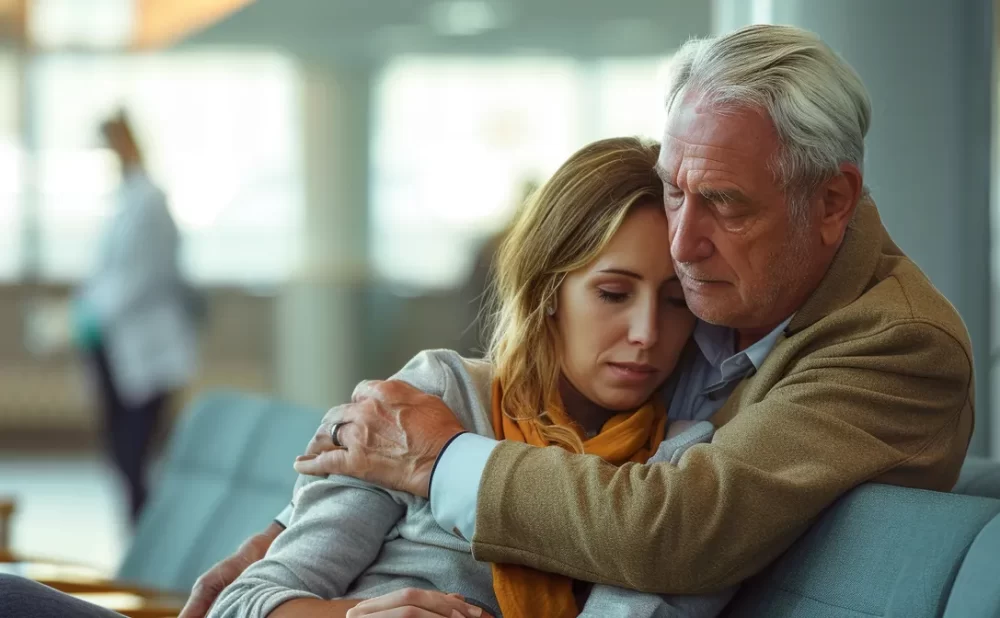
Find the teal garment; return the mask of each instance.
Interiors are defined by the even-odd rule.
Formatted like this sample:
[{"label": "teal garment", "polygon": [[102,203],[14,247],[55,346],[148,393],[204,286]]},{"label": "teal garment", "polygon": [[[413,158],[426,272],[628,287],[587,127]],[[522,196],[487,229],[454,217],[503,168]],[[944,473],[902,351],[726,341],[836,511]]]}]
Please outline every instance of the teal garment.
[{"label": "teal garment", "polygon": [[73,303],[71,312],[73,340],[77,347],[85,351],[93,350],[100,345],[102,336],[100,322],[91,308],[84,301],[77,300]]}]

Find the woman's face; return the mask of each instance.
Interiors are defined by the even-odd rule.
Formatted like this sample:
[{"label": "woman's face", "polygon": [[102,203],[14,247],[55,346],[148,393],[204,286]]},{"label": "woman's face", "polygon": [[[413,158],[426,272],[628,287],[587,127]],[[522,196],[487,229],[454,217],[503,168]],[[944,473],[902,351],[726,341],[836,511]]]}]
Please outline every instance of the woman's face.
[{"label": "woman's face", "polygon": [[561,353],[563,374],[576,389],[593,402],[607,409],[621,412],[644,404],[675,368],[681,352],[694,326],[695,318],[687,308],[671,259],[667,221],[662,208],[653,203],[634,207],[602,253],[588,265],[568,274],[559,289],[556,313],[553,317]]}]

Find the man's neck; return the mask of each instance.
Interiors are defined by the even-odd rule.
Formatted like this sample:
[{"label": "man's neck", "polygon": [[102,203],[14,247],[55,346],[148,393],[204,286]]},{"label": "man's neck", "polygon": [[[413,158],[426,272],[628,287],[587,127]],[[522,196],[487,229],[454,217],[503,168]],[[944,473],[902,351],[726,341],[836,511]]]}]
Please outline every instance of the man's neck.
[{"label": "man's neck", "polygon": [[740,352],[745,350],[768,335],[781,323],[780,322],[771,327],[752,329],[738,329],[736,335],[736,351]]}]

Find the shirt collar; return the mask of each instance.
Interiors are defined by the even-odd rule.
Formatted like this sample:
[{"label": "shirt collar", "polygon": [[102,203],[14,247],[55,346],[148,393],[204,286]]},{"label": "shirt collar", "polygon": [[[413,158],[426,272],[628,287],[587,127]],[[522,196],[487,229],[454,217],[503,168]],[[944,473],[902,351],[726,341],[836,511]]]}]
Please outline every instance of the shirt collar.
[{"label": "shirt collar", "polygon": [[776,327],[773,331],[747,348],[744,352],[750,359],[756,369],[759,370],[761,366],[775,345],[778,338],[786,329],[794,316],[794,314]]},{"label": "shirt collar", "polygon": [[739,353],[735,352],[736,342],[736,334],[734,330],[728,327],[710,324],[699,320],[696,325],[693,335],[695,342],[705,359],[716,369],[720,369],[725,362],[732,358],[744,356],[751,362],[755,370],[759,370],[766,358],[773,348],[778,338],[784,331],[793,318],[794,313],[764,337]]}]

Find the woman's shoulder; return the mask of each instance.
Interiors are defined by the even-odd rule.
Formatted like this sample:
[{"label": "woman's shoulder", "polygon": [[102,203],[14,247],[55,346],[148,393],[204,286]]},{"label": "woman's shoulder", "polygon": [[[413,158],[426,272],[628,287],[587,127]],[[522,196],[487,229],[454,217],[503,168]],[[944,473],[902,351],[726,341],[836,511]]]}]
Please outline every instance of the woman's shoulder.
[{"label": "woman's shoulder", "polygon": [[[492,381],[492,365],[484,359],[474,359],[464,357],[456,351],[448,349],[432,349],[419,352],[392,378],[406,381],[426,392],[440,396],[440,392],[444,389],[446,379],[450,377],[465,379],[488,384]],[[412,380],[421,382],[415,385]]]},{"label": "woman's shoulder", "polygon": [[427,393],[441,398],[468,429],[490,436],[493,431],[488,431],[493,372],[493,366],[486,360],[465,358],[455,351],[447,349],[423,350],[413,357],[393,378],[406,382]]}]

